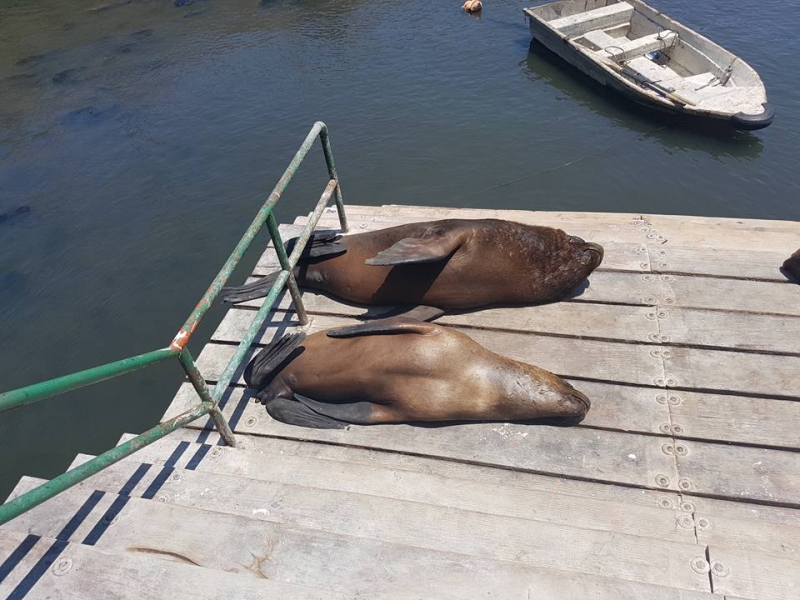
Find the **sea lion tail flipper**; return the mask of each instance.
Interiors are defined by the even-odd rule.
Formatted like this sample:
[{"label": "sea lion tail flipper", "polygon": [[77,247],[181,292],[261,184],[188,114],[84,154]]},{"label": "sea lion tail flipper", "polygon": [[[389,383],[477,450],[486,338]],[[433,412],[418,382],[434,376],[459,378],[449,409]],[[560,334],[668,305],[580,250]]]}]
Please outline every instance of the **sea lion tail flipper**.
[{"label": "sea lion tail flipper", "polygon": [[258,280],[242,286],[234,287],[226,287],[222,289],[222,301],[226,303],[238,303],[263,297],[267,295],[275,282],[281,271],[276,271]]},{"label": "sea lion tail flipper", "polygon": [[318,401],[299,394],[295,392],[293,395],[295,399],[312,411],[319,415],[328,417],[334,419],[339,422],[343,422],[355,424],[370,424],[373,410],[373,404],[369,402],[335,403],[327,403]]},{"label": "sea lion tail flipper", "polygon": [[457,230],[444,230],[440,228],[431,228],[422,237],[414,238],[404,238],[388,248],[380,252],[375,257],[365,260],[366,264],[380,266],[429,263],[441,261],[447,259],[458,249],[462,242],[462,235]]},{"label": "sea lion tail flipper", "polygon": [[328,330],[326,333],[328,337],[337,338],[344,338],[371,335],[394,334],[412,333],[421,334],[428,334],[434,332],[436,327],[427,323],[405,317],[393,317],[386,319],[382,319],[360,323],[356,325],[342,327]]},{"label": "sea lion tail flipper", "polygon": [[345,429],[349,424],[318,413],[299,401],[282,397],[275,397],[265,402],[266,408],[269,415],[278,421],[293,425],[312,428],[325,429]]},{"label": "sea lion tail flipper", "polygon": [[291,334],[285,334],[262,349],[250,362],[245,369],[243,377],[248,387],[252,389],[262,390],[268,382],[270,374],[276,370],[302,343],[306,337],[305,331]]},{"label": "sea lion tail flipper", "polygon": [[[319,231],[312,234],[303,250],[300,262],[303,262],[308,259],[329,258],[343,254],[347,252],[346,244],[342,239],[342,235],[334,231]],[[296,244],[298,238],[292,238],[286,242],[285,246],[287,255],[291,255]]]}]

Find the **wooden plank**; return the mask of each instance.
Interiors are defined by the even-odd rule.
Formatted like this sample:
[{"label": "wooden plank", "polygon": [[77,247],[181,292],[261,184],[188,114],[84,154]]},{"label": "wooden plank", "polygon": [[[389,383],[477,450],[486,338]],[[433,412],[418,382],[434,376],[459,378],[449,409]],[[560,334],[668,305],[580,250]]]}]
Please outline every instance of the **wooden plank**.
[{"label": "wooden plank", "polygon": [[[800,286],[780,283],[673,275],[664,275],[601,271],[596,271],[588,278],[589,285],[577,296],[560,303],[608,303],[647,306],[661,305],[675,307],[722,310],[737,313],[765,313],[779,315],[800,316]],[[366,311],[365,307],[346,303],[311,290],[303,290],[304,303],[311,312],[321,312],[358,315]],[[261,267],[256,268],[256,275],[265,275],[277,269],[277,262],[271,259],[260,262]],[[286,309],[290,306],[289,294],[284,294],[276,306]],[[261,306],[263,299],[257,299],[237,305],[256,308]],[[257,281],[257,277],[250,277],[247,282]]]},{"label": "wooden plank", "polygon": [[778,356],[750,353],[675,347],[661,350],[668,386],[676,388],[735,392],[753,395],[780,396],[790,398],[797,398],[797,373],[800,373],[800,356]]},{"label": "wooden plank", "polygon": [[[180,563],[178,557],[167,561],[145,554],[146,543],[141,553],[128,552],[124,554],[104,552],[88,545],[70,543],[64,548],[52,564],[24,597],[28,600],[62,599],[67,600],[87,600],[95,598],[142,600],[161,600],[166,597],[175,600],[217,600],[228,597],[246,600],[261,600],[267,597],[284,598],[288,600],[321,600],[328,599],[345,600],[353,596],[328,589],[315,589],[308,586],[243,576]],[[16,586],[56,541],[51,538],[42,538],[17,566],[8,578],[0,582],[0,596],[9,597]],[[3,529],[0,533],[0,559],[10,555],[26,536]]]},{"label": "wooden plank", "polygon": [[[450,477],[363,464],[346,460],[319,459],[284,455],[277,461],[265,461],[263,453],[225,447],[214,447],[195,468],[199,471],[225,475],[232,475],[271,482],[390,498],[495,515],[601,531],[617,532],[695,544],[694,526],[690,516],[678,510],[666,511],[654,505],[646,507],[602,500],[520,488],[458,477]],[[173,442],[171,446],[147,447],[136,454],[138,462],[157,463],[167,461],[180,442]],[[192,443],[183,455],[187,464],[202,445]]]},{"label": "wooden plank", "polygon": [[[689,245],[684,245],[664,239],[659,241],[660,234],[650,232],[643,235],[623,235],[624,227],[610,230],[593,226],[582,228],[572,226],[568,233],[602,244],[605,250],[604,259],[600,269],[605,270],[650,271],[661,273],[680,273],[771,280],[785,282],[786,278],[779,270],[784,260],[796,249],[798,234],[786,237],[784,241],[769,248],[764,248],[759,240],[754,240],[757,250],[744,245],[738,240],[733,247],[724,241],[725,237],[715,238],[719,243],[710,246],[698,245],[692,240],[681,242]],[[421,216],[401,219],[389,217],[376,217],[360,218],[356,215],[352,220],[352,231],[365,231],[393,226],[401,223],[424,220]],[[337,228],[337,222],[332,215],[324,215],[319,222],[319,226],[325,228]],[[304,221],[302,217],[295,223]]]},{"label": "wooden plank", "polygon": [[[600,270],[650,271],[646,245],[642,242],[632,242],[620,241],[610,235],[603,235],[593,230],[585,232],[572,227],[568,233],[583,237],[588,241],[601,242],[605,251],[603,261]],[[404,223],[424,220],[420,218],[389,219],[381,217],[371,217],[363,220],[356,215],[352,219],[348,216],[349,223],[352,233],[382,229]],[[326,214],[318,221],[318,227],[322,229],[338,229],[338,220],[334,215]],[[301,224],[305,221],[304,217],[297,218],[294,224]]]},{"label": "wooden plank", "polygon": [[[338,460],[370,465],[379,465],[387,468],[435,474],[445,477],[461,478],[504,486],[600,499],[619,503],[650,507],[654,506],[671,511],[678,509],[684,512],[716,516],[733,521],[740,520],[789,525],[793,528],[800,528],[800,510],[789,508],[676,494],[666,490],[656,491],[546,476],[512,470],[487,467],[420,456],[321,443],[317,443],[252,435],[237,435],[237,441],[242,449],[262,454],[265,463],[275,463],[275,457],[286,455]],[[194,443],[200,441],[210,444],[222,444],[217,432],[185,428],[174,432],[169,438],[155,444],[164,443],[166,448],[172,448],[173,440]]]},{"label": "wooden plank", "polygon": [[[132,498],[124,510],[125,521],[121,518],[109,528],[99,545],[120,564],[146,559],[127,550],[131,547],[141,547],[163,552],[175,552],[203,565],[215,564],[231,570],[202,568],[152,559],[168,575],[189,568],[185,576],[172,579],[195,598],[264,598],[270,582],[302,583],[328,590],[327,598],[340,598],[335,589],[349,598],[435,598],[443,600],[532,597],[530,593],[543,600],[558,600],[565,597],[585,598],[588,591],[598,600],[701,600],[713,598],[710,594],[584,574],[538,568],[518,562],[497,561],[448,552],[439,552],[362,538],[290,528],[267,521],[250,519],[189,509]],[[12,550],[24,536],[3,530],[0,539],[0,558]],[[110,566],[94,576],[95,584],[116,571]],[[223,582],[221,586],[210,584],[194,589],[210,575]],[[99,549],[73,544],[82,552],[99,553]],[[214,539],[228,543],[214,555]],[[262,595],[252,597],[247,591],[256,585]],[[69,588],[68,578],[62,578],[60,590]],[[215,590],[215,596],[205,596],[203,590]],[[144,598],[173,597],[158,594]],[[295,598],[284,593],[275,597]],[[131,577],[137,577],[138,570],[132,570]],[[83,595],[75,598],[81,600],[91,596]],[[185,585],[191,575],[192,585]],[[174,597],[183,598],[180,591]],[[182,569],[172,570],[174,564]]]},{"label": "wooden plank", "polygon": [[[604,302],[649,305],[657,304],[693,308],[708,308],[735,311],[795,315],[800,315],[800,286],[787,284],[783,281],[778,282],[723,279],[712,277],[606,271],[600,269],[589,277],[589,286],[574,301]],[[262,276],[270,273],[278,268],[277,258],[270,247],[255,266],[254,274]],[[303,226],[297,225],[281,225],[282,236],[286,239],[298,235]],[[252,301],[251,305],[260,306],[260,301]],[[640,255],[643,260],[648,260],[646,253]]]},{"label": "wooden plank", "polygon": [[558,212],[490,209],[425,207],[401,205],[385,205],[381,206],[347,206],[348,215],[376,218],[416,220],[427,220],[451,218],[496,218],[512,220],[528,224],[603,232],[613,232],[616,240],[625,241],[643,241],[652,245],[669,243],[687,246],[703,246],[737,248],[748,248],[754,243],[760,243],[762,248],[781,250],[796,244],[800,231],[800,223],[793,221],[699,217],[679,215],[653,215],[637,213]]},{"label": "wooden plank", "polygon": [[[545,336],[507,331],[488,331],[477,329],[463,329],[464,333],[491,351],[517,360],[535,365],[561,375],[624,383],[652,385],[663,378],[662,358],[650,347],[637,344],[608,342],[560,337]],[[217,342],[239,343],[252,322],[255,312],[250,310],[230,309],[210,339]],[[256,337],[255,343],[266,343],[277,335],[282,335],[298,324],[291,313],[273,313]],[[327,315],[317,315],[313,319],[307,331],[315,332],[352,323],[353,319]]]},{"label": "wooden plank", "polygon": [[[447,314],[435,320],[439,324],[465,327],[558,334],[575,337],[596,338],[621,341],[652,342],[658,340],[659,324],[651,307],[580,303],[568,303],[560,302],[546,305],[493,308],[459,314]],[[316,295],[308,305],[310,312],[340,315],[340,307],[347,306],[321,295]],[[364,308],[348,306],[343,316],[358,316],[365,312]]]},{"label": "wooden plank", "polygon": [[[576,337],[591,337],[611,340],[690,345],[759,351],[800,354],[800,341],[794,332],[800,329],[800,319],[788,316],[768,315],[737,312],[700,310],[671,306],[652,307],[648,306],[609,305],[584,302],[560,302],[546,305],[491,308],[459,314],[449,314],[437,319],[438,324],[564,335]],[[360,317],[368,312],[368,307],[344,303],[327,296],[309,291],[303,293],[305,307],[309,313]],[[288,293],[284,293],[276,306],[284,310],[294,310]],[[252,308],[260,307],[262,300],[257,299],[236,306]],[[654,300],[654,295],[640,300]],[[258,280],[250,277],[247,282]]]},{"label": "wooden plank", "polygon": [[[538,567],[604,576],[708,592],[708,579],[691,570],[691,561],[704,554],[704,548],[692,544],[653,538],[645,538],[616,532],[598,531],[387,498],[328,490],[323,490],[176,468],[156,496],[164,503],[253,518],[266,512],[265,519],[290,526],[368,538],[437,551],[455,551],[472,556],[523,563]],[[130,462],[112,466],[92,478],[90,486],[109,492],[117,491],[138,468],[138,464]],[[131,493],[136,496],[150,484],[144,479]]]},{"label": "wooden plank", "polygon": [[781,265],[790,254],[785,249],[773,250],[749,250],[736,252],[728,248],[710,247],[687,247],[672,245],[668,247],[664,246],[655,253],[650,255],[652,271],[661,273],[706,274],[744,279],[748,278],[786,282],[786,278],[780,271]]},{"label": "wooden plank", "polygon": [[714,546],[709,548],[711,563],[711,571],[715,594],[723,594],[728,598],[735,597],[756,600],[787,600],[800,597],[800,562],[788,559],[753,552]]},{"label": "wooden plank", "polygon": [[[681,306],[691,308],[706,308],[763,313],[768,313],[800,316],[800,286],[787,284],[783,282],[769,282],[725,279],[695,276],[667,275],[650,275],[657,278],[661,286],[661,292],[657,297],[658,304]],[[600,274],[595,272],[592,277],[594,286],[601,287],[602,280],[595,281]]]},{"label": "wooden plank", "polygon": [[613,27],[629,22],[634,11],[633,7],[626,2],[622,1],[617,3],[604,6],[591,10],[574,14],[549,21],[548,25],[565,36],[570,37],[580,36],[592,29],[601,29]]},{"label": "wooden plank", "polygon": [[720,395],[683,391],[670,391],[668,399],[673,431],[676,436],[709,440],[728,441],[749,444],[793,448],[800,448],[800,428],[796,427],[800,420],[800,402],[726,395]]},{"label": "wooden plank", "polygon": [[745,550],[777,556],[794,560],[800,560],[800,527],[773,523],[751,519],[746,520],[729,518],[713,514],[695,513],[694,520],[696,527],[698,543],[716,547]]},{"label": "wooden plank", "polygon": [[[779,400],[676,390],[635,387],[567,379],[591,398],[593,406],[580,426],[595,427],[635,432],[671,435],[680,438],[734,442],[744,444],[793,448],[800,448],[800,431],[795,425],[800,419],[800,403],[790,400]],[[198,366],[209,382],[216,382],[236,350],[234,345],[209,343],[203,350],[197,360]],[[252,350],[236,373],[233,382],[243,386],[242,372],[255,350]]]},{"label": "wooden plank", "polygon": [[[692,512],[695,507],[682,502],[679,494],[666,490],[657,491],[547,476],[516,470],[497,468],[422,456],[349,446],[261,436],[237,434],[237,442],[240,448],[261,454],[265,463],[271,464],[277,462],[285,455],[344,461],[367,465],[376,465],[392,469],[433,474],[443,477],[462,478],[500,486],[511,486],[521,489],[569,495],[645,507],[656,507],[662,510]],[[207,444],[222,444],[218,435],[215,431],[186,428],[174,432],[168,438],[155,443],[157,453],[159,444],[172,448],[172,440],[194,443],[202,441]],[[125,441],[131,437],[126,434]],[[766,508],[759,506],[762,511]]]},{"label": "wooden plank", "polygon": [[[659,348],[636,344],[609,342],[503,331],[489,331],[477,329],[463,329],[465,333],[493,352],[536,365],[566,377],[574,377],[627,384],[667,386],[674,388],[724,391],[775,396],[793,397],[796,375],[800,370],[800,356],[779,356],[681,347]],[[240,309],[231,309],[211,338],[218,342],[239,342],[256,313]],[[288,331],[297,324],[290,313],[275,313],[255,340],[262,343]],[[352,319],[326,315],[316,315],[308,330],[313,332],[350,323]]]},{"label": "wooden plank", "polygon": [[[627,431],[660,434],[669,433],[669,408],[663,398],[663,390],[575,380],[567,380],[591,398],[592,408],[580,426],[599,427]],[[209,343],[203,350],[197,360],[197,366],[209,382],[217,381],[235,352],[235,345]],[[248,354],[234,376],[233,383],[239,385],[245,385],[242,377],[244,369],[255,350]]]},{"label": "wooden plank", "polygon": [[661,307],[654,311],[657,316],[661,334],[666,337],[665,341],[671,344],[684,344],[746,350],[800,354],[800,319],[794,317],[711,311],[669,307]]},{"label": "wooden plank", "polygon": [[699,493],[734,499],[746,499],[800,507],[800,453],[795,452],[689,441],[680,441],[675,445],[680,447],[678,455],[679,488],[686,493]]},{"label": "wooden plank", "polygon": [[[439,427],[424,427],[405,425],[352,426],[347,430],[318,430],[292,426],[272,420],[262,406],[252,401],[251,392],[238,388],[229,388],[224,397],[223,413],[237,433],[267,435],[302,440],[312,440],[444,458],[489,466],[494,465],[537,473],[560,475],[584,479],[631,484],[654,489],[676,489],[677,474],[673,457],[662,452],[663,439],[651,436],[616,433],[586,428],[564,428],[518,424],[480,423]],[[165,416],[165,420],[197,404],[195,391],[187,384],[181,388]]]},{"label": "wooden plank", "polygon": [[794,527],[800,527],[800,510],[792,508],[780,507],[749,503],[745,501],[735,501],[693,496],[684,496],[681,508],[687,512],[694,511],[707,515],[714,515],[725,518],[744,520],[756,520],[769,523],[784,524]]}]

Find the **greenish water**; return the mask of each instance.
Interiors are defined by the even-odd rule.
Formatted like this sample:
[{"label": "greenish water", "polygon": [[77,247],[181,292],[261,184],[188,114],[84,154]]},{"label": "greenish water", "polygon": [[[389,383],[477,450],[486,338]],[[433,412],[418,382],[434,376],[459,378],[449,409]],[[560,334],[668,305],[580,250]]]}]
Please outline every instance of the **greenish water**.
[{"label": "greenish water", "polygon": [[[705,131],[642,113],[536,47],[529,51],[530,37],[518,3],[488,0],[480,19],[459,12],[460,2],[321,0],[75,0],[5,1],[0,8],[0,389],[5,390],[165,345],[199,298],[315,120],[328,122],[346,201],[359,204],[400,204],[661,213],[800,219],[796,144],[800,111],[799,12],[773,0],[752,7],[725,1],[654,0],[652,4],[742,56],[760,72],[779,116],[769,129],[754,134]],[[0,416],[0,497],[25,473],[49,477],[63,470],[78,452],[98,453],[114,444],[123,431],[140,431],[156,423],[181,380],[180,367],[173,363]],[[326,179],[320,150],[313,151],[277,212],[283,222],[309,210]],[[196,354],[222,314],[216,309],[191,345]]]}]

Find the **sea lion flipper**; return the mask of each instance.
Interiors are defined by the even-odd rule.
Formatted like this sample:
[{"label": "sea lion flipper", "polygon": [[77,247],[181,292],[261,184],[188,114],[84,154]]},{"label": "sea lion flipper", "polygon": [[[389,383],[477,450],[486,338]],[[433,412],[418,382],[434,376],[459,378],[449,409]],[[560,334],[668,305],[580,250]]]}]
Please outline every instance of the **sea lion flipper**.
[{"label": "sea lion flipper", "polygon": [[356,325],[342,327],[328,330],[325,335],[334,338],[342,338],[373,335],[413,333],[418,334],[429,334],[435,331],[435,326],[415,319],[411,319],[404,317],[393,317],[386,319],[382,319],[360,323]]},{"label": "sea lion flipper", "polygon": [[374,257],[366,260],[365,264],[379,266],[431,263],[447,259],[458,249],[462,242],[462,235],[456,230],[437,228],[432,228],[419,238],[403,238],[388,248],[380,252]]},{"label": "sea lion flipper", "polygon": [[276,271],[254,282],[242,286],[234,287],[226,287],[222,289],[222,301],[226,303],[238,303],[266,296],[280,273],[280,271]]},{"label": "sea lion flipper", "polygon": [[370,417],[373,409],[373,404],[370,402],[332,403],[320,402],[297,393],[293,393],[294,398],[311,410],[319,415],[329,417],[339,422],[343,422],[355,424],[369,424],[371,421]]},{"label": "sea lion flipper", "polygon": [[431,321],[443,315],[445,311],[436,307],[422,305],[418,305],[413,307],[394,307],[390,308],[380,307],[374,307],[369,309],[357,318],[362,319],[369,320],[378,319],[384,319],[397,316],[415,319],[421,321]]},{"label": "sea lion flipper", "polygon": [[345,429],[349,424],[316,412],[301,402],[291,399],[280,397],[276,397],[265,402],[266,407],[268,414],[276,420],[293,425],[312,428],[325,429]]},{"label": "sea lion flipper", "polygon": [[261,350],[250,362],[245,369],[243,377],[248,387],[257,390],[262,390],[269,380],[269,375],[279,367],[302,343],[306,337],[305,331],[291,334],[286,334],[277,340],[275,340]]},{"label": "sea lion flipper", "polygon": [[[342,239],[342,235],[337,232],[331,231],[320,231],[312,234],[304,248],[301,258],[301,262],[310,259],[329,258],[343,254],[347,252],[346,244]],[[298,238],[292,238],[286,242],[285,246],[287,255],[290,255],[293,251]]]}]

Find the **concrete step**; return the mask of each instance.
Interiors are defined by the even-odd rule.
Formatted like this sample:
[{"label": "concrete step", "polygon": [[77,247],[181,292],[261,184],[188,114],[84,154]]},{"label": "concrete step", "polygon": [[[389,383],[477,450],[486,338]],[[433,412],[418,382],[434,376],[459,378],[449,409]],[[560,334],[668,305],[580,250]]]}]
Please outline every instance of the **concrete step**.
[{"label": "concrete step", "polygon": [[91,600],[98,599],[161,600],[165,598],[172,600],[260,600],[271,597],[296,600],[351,599],[352,595],[260,578],[249,577],[197,567],[178,555],[162,555],[160,560],[146,547],[134,548],[122,553],[108,552],[92,546],[10,531],[4,528],[0,532],[0,597],[12,600],[46,600],[57,599]]},{"label": "concrete step", "polygon": [[[617,534],[590,532],[562,527],[550,532],[532,529],[519,520],[493,518],[489,523],[460,511],[420,505],[306,489],[302,495],[286,486],[270,491],[264,482],[179,469],[155,469],[164,487],[157,491],[140,464],[127,460],[115,466],[126,468],[115,474],[113,467],[3,526],[2,532],[41,535],[60,535],[70,541],[94,545],[98,550],[181,561],[201,571],[276,582],[297,583],[362,597],[461,599],[532,597],[544,599],[592,597],[599,600],[651,598],[661,600],[710,600],[711,596],[694,590],[708,590],[708,576],[693,572],[688,562],[702,560],[703,548]],[[543,545],[560,560],[552,569],[540,566]],[[41,482],[33,478],[23,478],[14,495]],[[665,585],[650,585],[644,578],[659,581]],[[135,496],[142,491],[156,501]],[[625,575],[625,581],[608,575]],[[92,487],[114,489],[101,492]],[[230,488],[235,479],[239,490]]]}]

